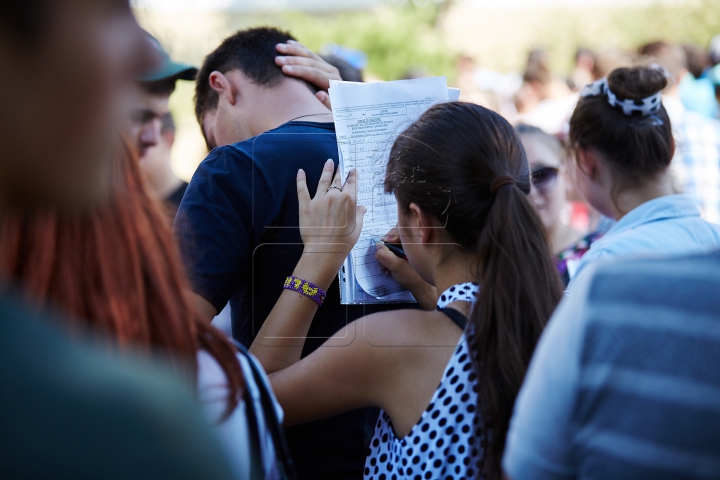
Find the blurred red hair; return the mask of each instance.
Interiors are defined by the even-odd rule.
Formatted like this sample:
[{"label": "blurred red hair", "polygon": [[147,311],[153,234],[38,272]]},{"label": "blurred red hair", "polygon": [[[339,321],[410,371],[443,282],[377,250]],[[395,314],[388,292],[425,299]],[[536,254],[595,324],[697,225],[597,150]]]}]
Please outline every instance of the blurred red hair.
[{"label": "blurred red hair", "polygon": [[218,330],[202,319],[189,295],[190,289],[162,206],[149,195],[142,178],[137,159],[126,141],[113,160],[111,197],[108,203],[85,214],[67,215],[48,209],[31,212],[4,212],[0,219],[0,270],[27,293],[31,302],[58,307],[76,324],[85,324],[109,333],[121,347],[131,346],[165,351],[176,369],[197,379],[197,352],[202,348],[214,357],[225,372],[230,392],[226,416],[238,405],[244,384],[234,345]]}]

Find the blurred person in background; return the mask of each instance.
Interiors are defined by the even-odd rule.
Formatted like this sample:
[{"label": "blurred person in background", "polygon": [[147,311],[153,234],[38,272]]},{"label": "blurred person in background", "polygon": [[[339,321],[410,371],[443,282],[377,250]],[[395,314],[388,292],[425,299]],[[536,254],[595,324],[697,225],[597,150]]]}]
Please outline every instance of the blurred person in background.
[{"label": "blurred person in background", "polygon": [[[147,362],[113,356],[87,345],[83,329],[77,329],[72,341],[49,324],[50,317],[35,300],[31,310],[20,302],[30,297],[3,275],[0,299],[0,381],[4,387],[1,399],[0,460],[3,478],[151,478],[159,476],[187,479],[207,477],[222,479],[230,478],[230,469],[219,444],[201,418],[186,389],[167,372]],[[0,3],[0,61],[5,73],[0,79],[0,220],[10,211],[28,213],[49,207],[68,214],[93,207],[107,196],[111,152],[116,142],[115,133],[128,113],[128,101],[135,77],[153,67],[156,60],[126,1],[102,0],[11,0]],[[30,259],[38,268],[47,266],[42,257]],[[25,243],[18,248],[33,248]]]},{"label": "blurred person in background", "polygon": [[549,64],[549,54],[544,50],[534,50],[529,55],[526,69],[523,79],[523,84],[515,95],[518,113],[517,122],[535,126],[552,135],[561,134],[568,120],[577,101],[577,95],[573,94],[565,82],[553,77]]},{"label": "blurred person in background", "polygon": [[457,86],[460,90],[460,100],[477,104],[482,105],[499,113],[501,107],[497,93],[491,90],[485,90],[480,87],[478,80],[478,70],[474,59],[467,55],[461,55],[456,59],[457,79]]},{"label": "blurred person in background", "polygon": [[720,121],[708,117],[688,110],[684,106],[678,94],[679,86],[685,78],[690,76],[687,67],[687,57],[682,47],[658,41],[641,46],[638,51],[643,62],[660,64],[668,73],[668,85],[663,91],[663,104],[672,123],[676,149],[671,168],[673,173],[676,190],[689,194],[697,204],[704,219],[716,223],[720,223]]},{"label": "blurred person in background", "polygon": [[[103,333],[106,339],[119,348],[150,354],[154,351],[162,352],[175,372],[197,388],[199,399],[210,422],[214,424],[237,479],[251,478],[251,471],[258,469],[267,480],[280,478],[271,430],[282,418],[282,411],[271,394],[276,412],[264,412],[259,393],[261,387],[253,378],[252,357],[239,355],[234,345],[222,333],[206,322],[194,305],[162,206],[148,191],[131,145],[127,144],[115,155],[112,167],[112,182],[109,202],[87,212],[68,214],[51,207],[19,212],[8,210],[0,221],[0,271],[22,288],[33,302],[61,309],[68,328],[90,327]],[[266,387],[267,379],[263,375],[261,382]],[[252,456],[255,448],[259,457]]]},{"label": "blurred person in background", "polygon": [[596,81],[606,77],[614,70],[618,68],[629,67],[633,65],[633,55],[627,51],[615,48],[603,48],[595,52],[595,57],[593,73],[593,80]]},{"label": "blurred person in background", "polygon": [[687,58],[687,65],[690,75],[684,75],[680,80],[678,87],[678,93],[681,100],[686,109],[712,118],[716,118],[720,112],[720,109],[716,100],[713,83],[708,74],[712,66],[709,53],[696,45],[691,44],[687,44],[682,46]]},{"label": "blurred person in background", "polygon": [[715,66],[720,64],[720,34],[713,36],[710,42],[708,49],[708,53],[710,60],[711,66]]},{"label": "blurred person in background", "polygon": [[593,72],[595,68],[595,55],[593,51],[585,48],[581,48],[576,52],[575,59],[575,65],[570,78],[573,90],[577,92],[586,85],[594,81]]},{"label": "blurred person in background", "polygon": [[[332,114],[316,94],[317,87],[327,88],[330,79],[339,79],[338,71],[297,43],[291,43],[291,35],[270,26],[237,31],[206,57],[197,79],[195,103],[197,117],[209,147],[214,149],[195,172],[178,211],[175,226],[187,263],[193,290],[204,316],[208,321],[230,302],[233,338],[249,347],[281,294],[280,286],[291,273],[303,250],[299,229],[296,172],[301,168],[307,171],[310,184],[317,184],[323,164],[330,158],[337,164],[338,151]],[[301,478],[361,478],[370,437],[365,434],[377,417],[377,409],[361,409],[335,417],[286,430],[289,446]],[[342,306],[337,278],[330,288],[322,310],[318,311],[303,351],[305,357],[350,321],[366,313],[394,308],[390,306]],[[307,77],[292,78],[283,73],[289,66],[305,70]],[[278,52],[291,54],[302,50],[306,56],[276,58]],[[326,75],[314,76],[316,66],[324,67]],[[310,83],[303,78],[321,78],[319,85]]]},{"label": "blurred person in background", "polygon": [[720,247],[720,226],[705,222],[690,195],[674,194],[670,180],[670,166],[675,150],[671,121],[662,103],[662,92],[669,83],[661,67],[634,67],[616,69],[608,77],[585,87],[570,122],[569,143],[576,160],[570,164],[571,179],[579,192],[599,213],[618,221],[602,238],[594,242],[583,257],[569,286],[570,292],[588,266],[596,262],[628,259],[635,256],[661,256],[703,253]]},{"label": "blurred person in background", "polygon": [[[720,104],[720,66],[717,65],[709,71],[708,76],[711,81],[713,85],[715,97],[716,97],[716,101]],[[717,118],[720,119],[720,110]]]},{"label": "blurred person in background", "polygon": [[566,173],[564,163],[565,152],[559,140],[536,127],[521,124],[516,127],[526,153],[530,167],[532,188],[529,197],[540,217],[547,232],[551,250],[555,258],[555,263],[563,283],[567,286],[581,258],[595,241],[602,236],[602,231],[583,232],[574,229],[569,225],[568,210],[570,205],[567,199]]},{"label": "blurred person in background", "polygon": [[170,210],[171,220],[174,220],[177,210],[187,188],[188,184],[176,176],[172,170],[171,161],[171,152],[175,140],[176,128],[172,114],[168,112],[162,117],[158,142],[155,146],[148,148],[140,161],[140,166],[148,185],[149,190],[160,199],[164,199]]},{"label": "blurred person in background", "polygon": [[[129,121],[125,129],[125,133],[134,145],[141,161],[141,167],[151,186],[152,191],[166,201],[171,211],[175,212],[188,184],[176,177],[171,168],[169,154],[172,143],[168,144],[171,136],[174,142],[175,127],[169,110],[169,100],[176,87],[177,80],[194,81],[198,68],[182,63],[173,61],[157,40],[146,31],[147,40],[161,58],[161,63],[150,73],[138,76],[135,91],[134,102]],[[159,146],[160,152],[155,152],[155,157],[146,162],[145,157],[150,149]],[[165,136],[162,134],[165,126]]]}]

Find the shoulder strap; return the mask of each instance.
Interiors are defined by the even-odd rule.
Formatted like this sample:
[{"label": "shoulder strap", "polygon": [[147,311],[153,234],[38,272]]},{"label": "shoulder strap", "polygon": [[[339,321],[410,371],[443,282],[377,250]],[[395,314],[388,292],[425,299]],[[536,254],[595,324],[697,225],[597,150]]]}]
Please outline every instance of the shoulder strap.
[{"label": "shoulder strap", "polygon": [[461,330],[465,330],[468,320],[462,313],[455,309],[448,307],[443,308],[439,308],[437,311],[444,313],[447,316],[457,325],[459,326]]},{"label": "shoulder strap", "polygon": [[[288,448],[284,433],[278,418],[274,403],[260,372],[257,366],[250,356],[246,347],[234,339],[232,339],[233,342],[243,356],[245,356],[253,373],[253,379],[260,393],[261,402],[266,425],[271,435],[276,455],[283,469],[284,478],[291,480],[296,480],[297,476],[295,471],[294,464]],[[255,422],[255,418],[250,423]]]}]

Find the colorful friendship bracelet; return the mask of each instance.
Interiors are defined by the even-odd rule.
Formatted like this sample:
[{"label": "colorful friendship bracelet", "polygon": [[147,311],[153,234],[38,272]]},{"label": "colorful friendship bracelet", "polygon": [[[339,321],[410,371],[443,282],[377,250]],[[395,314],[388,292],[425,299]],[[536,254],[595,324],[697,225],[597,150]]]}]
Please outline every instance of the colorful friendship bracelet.
[{"label": "colorful friendship bracelet", "polygon": [[313,300],[320,306],[324,301],[326,297],[326,292],[316,285],[303,279],[292,276],[288,276],[284,283],[283,289],[292,290]]}]

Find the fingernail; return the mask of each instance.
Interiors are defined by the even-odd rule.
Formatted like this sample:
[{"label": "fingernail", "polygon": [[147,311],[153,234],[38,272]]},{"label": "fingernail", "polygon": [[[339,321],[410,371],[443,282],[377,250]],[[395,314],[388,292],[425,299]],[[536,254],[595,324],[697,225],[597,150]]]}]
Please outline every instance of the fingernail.
[{"label": "fingernail", "polygon": [[304,178],[305,174],[304,170],[303,169],[299,169],[297,173],[297,178]]},{"label": "fingernail", "polygon": [[332,159],[328,159],[326,162],[326,166],[328,163],[334,164],[334,161]]},{"label": "fingernail", "polygon": [[288,40],[287,43],[290,44],[297,44],[300,43],[294,40]]},{"label": "fingernail", "polygon": [[286,72],[290,73],[294,71],[294,67],[289,65],[283,65],[283,71]]},{"label": "fingernail", "polygon": [[280,43],[276,45],[276,48],[280,50],[285,50],[287,49],[287,45],[283,43]]},{"label": "fingernail", "polygon": [[276,58],[276,62],[281,64],[285,64],[287,60],[286,57],[278,56]]}]

